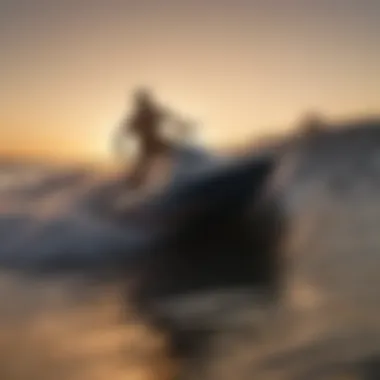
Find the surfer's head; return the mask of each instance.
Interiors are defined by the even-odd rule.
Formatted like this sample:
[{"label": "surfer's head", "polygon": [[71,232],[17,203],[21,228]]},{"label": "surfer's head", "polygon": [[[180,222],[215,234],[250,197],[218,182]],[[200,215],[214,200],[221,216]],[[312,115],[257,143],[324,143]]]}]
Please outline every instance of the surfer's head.
[{"label": "surfer's head", "polygon": [[154,97],[152,93],[152,91],[147,88],[143,87],[139,87],[141,88],[136,89],[133,94],[133,99],[136,105],[138,106],[142,106],[149,105],[154,103]]}]

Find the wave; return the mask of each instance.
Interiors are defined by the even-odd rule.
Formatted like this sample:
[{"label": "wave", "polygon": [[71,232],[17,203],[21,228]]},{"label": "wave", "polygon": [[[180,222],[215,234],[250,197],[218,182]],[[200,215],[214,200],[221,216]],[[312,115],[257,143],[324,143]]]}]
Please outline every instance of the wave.
[{"label": "wave", "polygon": [[[111,200],[116,202],[115,195],[127,194],[123,177],[113,178],[95,171],[80,167],[70,168],[39,163],[21,162],[14,163],[0,162],[0,238],[2,243],[0,249],[0,266],[29,269],[45,265],[64,266],[70,265],[77,266],[82,262],[89,268],[94,265],[104,265],[113,255],[122,253],[126,258],[134,252],[136,246],[141,247],[143,242],[150,240],[149,232],[136,227],[133,222],[120,224],[109,215],[100,214],[101,206]],[[214,157],[200,150],[189,147],[184,147],[176,152],[176,163],[171,184],[182,180],[184,174],[207,168],[210,164],[215,162]]]}]

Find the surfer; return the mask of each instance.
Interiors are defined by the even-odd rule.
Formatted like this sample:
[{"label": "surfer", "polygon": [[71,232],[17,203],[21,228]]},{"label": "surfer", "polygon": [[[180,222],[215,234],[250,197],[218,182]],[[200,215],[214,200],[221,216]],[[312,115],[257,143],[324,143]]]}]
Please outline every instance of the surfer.
[{"label": "surfer", "polygon": [[[139,155],[128,181],[130,188],[136,188],[140,186],[146,175],[156,156],[169,151],[170,147],[167,141],[162,135],[162,128],[163,124],[174,118],[172,113],[163,107],[155,100],[153,95],[147,89],[138,89],[133,96],[133,108],[132,115],[123,122],[121,128],[122,137],[129,135],[134,136],[139,143]],[[119,137],[117,142],[121,141]]]}]

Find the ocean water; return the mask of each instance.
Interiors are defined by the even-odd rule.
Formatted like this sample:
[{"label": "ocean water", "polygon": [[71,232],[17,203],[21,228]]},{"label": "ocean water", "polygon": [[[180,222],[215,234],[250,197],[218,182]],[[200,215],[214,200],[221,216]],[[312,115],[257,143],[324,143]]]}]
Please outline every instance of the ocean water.
[{"label": "ocean water", "polygon": [[[263,312],[256,323],[254,305],[245,298],[240,306],[230,302],[219,313],[222,317],[241,306],[242,322],[234,331],[223,330],[211,341],[203,361],[192,364],[188,379],[207,380],[255,379],[264,380],[338,380],[342,379],[371,380],[379,378],[380,337],[379,309],[380,263],[380,242],[378,229],[380,214],[378,143],[380,136],[378,128],[368,139],[367,133],[334,134],[307,146],[302,146],[283,160],[283,169],[278,172],[278,190],[289,221],[288,232],[284,243],[286,283],[283,302]],[[74,275],[70,270],[60,275],[48,276],[33,269],[45,264],[75,262],[102,268],[114,254],[133,255],[135,245],[149,238],[147,232],[134,228],[134,224],[121,224],[97,212],[101,196],[121,188],[123,179],[108,178],[93,171],[44,165],[2,163],[0,170],[0,379],[19,380],[81,379],[173,380],[179,364],[168,355],[168,342],[163,332],[154,330],[128,301],[128,282],[133,286],[133,278],[94,280],[89,269],[87,274]],[[210,304],[216,294],[212,294],[199,301]],[[192,303],[194,311],[201,313],[202,304]]]},{"label": "ocean water", "polygon": [[[108,277],[100,280],[94,273],[98,273],[121,257],[123,262],[133,259],[134,248],[149,240],[149,233],[125,222],[121,224],[104,211],[104,207],[118,204],[116,194],[121,198],[125,192],[125,179],[121,173],[115,176],[88,168],[28,162],[9,162],[0,162],[0,378],[6,380],[59,379],[66,380],[107,379],[152,380],[171,379],[176,366],[166,355],[166,338],[158,331],[154,331],[128,302],[128,284],[133,278]],[[177,166],[175,181],[185,172],[194,169],[198,163],[208,162],[207,157],[187,152]]]},{"label": "ocean water", "polygon": [[[113,252],[121,252],[127,256],[131,246],[139,237],[137,232],[97,216],[92,207],[99,192],[106,187],[115,189],[120,185],[120,181],[107,178],[93,171],[80,168],[68,168],[37,164],[3,162],[0,166],[0,379],[24,379],[152,379],[152,367],[164,379],[167,368],[164,358],[158,360],[153,356],[142,362],[138,355],[148,355],[158,344],[146,327],[135,318],[133,324],[126,323],[123,289],[115,282],[99,283],[89,276],[68,274],[47,277],[33,270],[45,265],[81,262],[83,268],[91,268],[96,263],[101,267]],[[124,358],[129,356],[129,364]]]},{"label": "ocean water", "polygon": [[[145,237],[132,225],[119,225],[99,212],[101,205],[109,202],[109,207],[121,207],[122,203],[117,202],[123,198],[142,199],[145,193],[151,193],[168,184],[181,180],[185,176],[207,168],[219,161],[211,155],[199,149],[183,146],[174,153],[174,167],[169,166],[167,160],[156,160],[155,165],[148,176],[147,183],[141,194],[127,194],[125,183],[125,173],[121,172],[113,176],[108,176],[87,168],[51,165],[39,163],[0,162],[0,264],[13,261],[17,265],[30,265],[36,260],[36,256],[56,258],[61,255],[69,255],[72,251],[79,260],[80,256],[90,255],[94,261],[103,251],[127,248]],[[168,169],[174,171],[170,176]]]},{"label": "ocean water", "polygon": [[[96,213],[90,209],[89,200],[108,183],[106,179],[92,171],[78,168],[47,167],[42,165],[5,164],[0,166],[0,237],[1,241],[0,258],[0,264],[13,261],[19,265],[30,265],[37,257],[66,255],[73,251],[77,255],[91,255],[95,258],[98,253],[108,249],[112,250],[116,246],[128,245],[136,236],[136,232],[130,234],[128,228],[121,228],[110,221],[95,217]],[[114,188],[121,185],[114,181]]]}]

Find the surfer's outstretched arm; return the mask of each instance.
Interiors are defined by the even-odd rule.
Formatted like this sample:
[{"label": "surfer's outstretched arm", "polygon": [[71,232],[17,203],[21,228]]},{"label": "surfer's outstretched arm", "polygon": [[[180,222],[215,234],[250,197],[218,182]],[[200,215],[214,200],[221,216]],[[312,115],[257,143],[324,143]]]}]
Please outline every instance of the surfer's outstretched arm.
[{"label": "surfer's outstretched arm", "polygon": [[170,132],[174,132],[176,135],[186,139],[190,137],[193,131],[194,127],[196,123],[192,120],[189,120],[168,108],[163,109],[164,120],[169,123],[170,127]]}]

